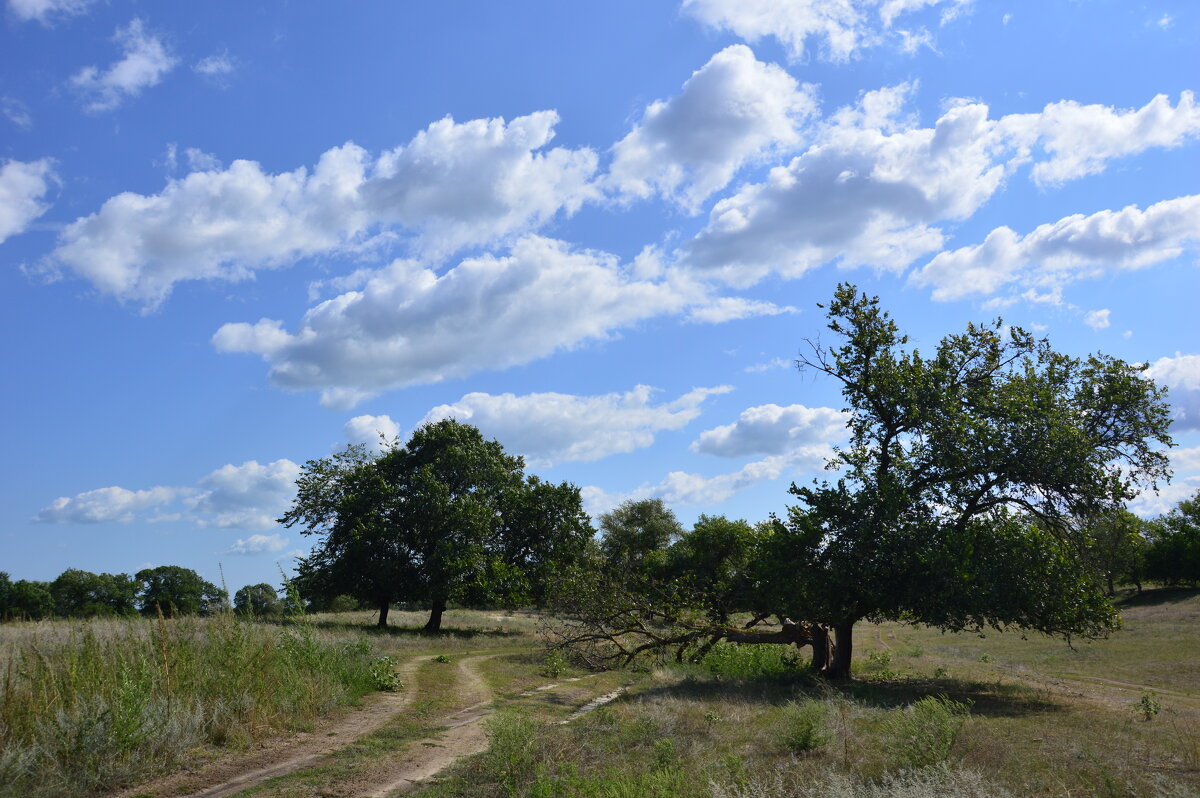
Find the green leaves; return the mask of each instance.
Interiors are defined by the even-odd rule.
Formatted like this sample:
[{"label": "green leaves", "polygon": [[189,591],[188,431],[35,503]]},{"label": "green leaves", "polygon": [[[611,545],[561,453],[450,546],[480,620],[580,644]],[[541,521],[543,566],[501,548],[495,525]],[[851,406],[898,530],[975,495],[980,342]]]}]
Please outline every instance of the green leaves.
[{"label": "green leaves", "polygon": [[428,602],[436,608],[453,599],[479,603],[504,603],[537,597],[555,559],[576,554],[592,535],[576,486],[555,485],[524,476],[522,458],[506,454],[499,442],[485,440],[477,428],[448,419],[419,427],[405,446],[396,446],[373,458],[361,446],[306,464],[299,479],[296,502],[281,521],[323,538],[310,556],[300,563],[300,589],[315,595],[349,594],[383,609],[394,601]]},{"label": "green leaves", "polygon": [[786,530],[769,544],[773,565],[765,569],[764,591],[791,614],[834,625],[867,617],[904,617],[953,629],[1014,626],[1067,636],[1102,636],[1117,620],[1084,553],[1086,541],[1072,519],[1118,509],[1140,486],[1153,485],[1167,475],[1167,461],[1158,446],[1170,443],[1163,391],[1141,376],[1141,369],[1102,354],[1080,359],[1063,355],[1021,329],[1006,329],[1000,319],[942,339],[931,358],[905,348],[907,341],[878,301],[843,283],[828,308],[829,329],[841,337],[841,345],[827,350],[817,343],[803,365],[840,381],[850,414],[850,440],[833,463],[843,471],[839,482],[791,489],[803,504],[790,512]]}]

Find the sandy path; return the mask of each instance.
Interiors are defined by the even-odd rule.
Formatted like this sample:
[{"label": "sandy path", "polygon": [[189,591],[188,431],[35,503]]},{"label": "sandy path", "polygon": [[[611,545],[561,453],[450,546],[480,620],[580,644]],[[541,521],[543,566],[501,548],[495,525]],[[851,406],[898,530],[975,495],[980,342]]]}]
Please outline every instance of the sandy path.
[{"label": "sandy path", "polygon": [[174,796],[186,795],[192,798],[221,798],[232,795],[271,778],[293,772],[314,763],[322,757],[379,728],[400,713],[411,702],[414,672],[427,657],[408,661],[396,670],[406,687],[395,693],[382,693],[364,702],[363,708],[352,710],[328,724],[319,725],[312,731],[266,741],[254,752],[239,756],[223,756],[196,769],[173,774],[113,794],[115,798],[128,798],[135,795]]},{"label": "sandy path", "polygon": [[478,662],[499,655],[483,655],[464,658],[458,662],[459,694],[468,704],[443,720],[445,730],[430,740],[414,741],[389,762],[384,770],[369,774],[367,784],[356,784],[356,793],[375,798],[404,794],[460,759],[487,750],[488,740],[481,721],[493,712],[491,704],[492,692],[474,666]]},{"label": "sandy path", "polygon": [[[413,695],[414,673],[430,656],[407,661],[397,672],[408,687],[400,693],[382,694],[360,709],[314,731],[271,741],[252,754],[219,759],[190,772],[176,774],[121,792],[117,796],[188,796],[192,798],[228,798],[276,777],[285,776],[319,764],[335,751],[380,728],[408,706]],[[443,728],[430,737],[412,741],[386,761],[371,765],[335,787],[336,794],[382,798],[405,794],[461,759],[487,750],[488,740],[482,721],[494,712],[493,693],[477,669],[477,664],[500,654],[467,656],[457,662],[454,691],[459,707],[437,723]],[[560,723],[568,723],[621,696],[625,686],[586,702]],[[533,688],[521,694],[518,699],[550,695],[550,691],[590,678],[594,673]],[[573,700],[581,700],[590,691],[580,690]]]}]

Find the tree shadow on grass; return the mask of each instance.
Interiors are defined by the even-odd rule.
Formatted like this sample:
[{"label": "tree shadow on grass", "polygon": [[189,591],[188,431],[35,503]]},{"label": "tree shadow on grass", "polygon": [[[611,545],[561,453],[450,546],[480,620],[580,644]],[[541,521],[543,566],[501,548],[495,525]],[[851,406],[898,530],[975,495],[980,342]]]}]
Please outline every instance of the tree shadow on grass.
[{"label": "tree shadow on grass", "polygon": [[1180,603],[1200,596],[1200,589],[1196,588],[1168,587],[1160,588],[1146,588],[1142,593],[1129,595],[1117,601],[1117,605],[1123,609],[1138,607],[1148,607]]},{"label": "tree shadow on grass", "polygon": [[779,705],[803,698],[822,699],[842,697],[866,706],[882,709],[899,709],[927,696],[941,696],[970,705],[972,714],[993,717],[1018,717],[1066,710],[1065,705],[1049,700],[1036,689],[1013,683],[983,682],[945,677],[940,678],[913,676],[890,679],[854,679],[843,682],[829,682],[819,678],[810,671],[800,669],[794,676],[736,679],[689,675],[678,683],[639,691],[638,695],[650,698],[665,697],[689,700],[728,700],[769,705]]},{"label": "tree shadow on grass", "polygon": [[309,622],[313,628],[344,631],[351,630],[356,632],[391,637],[410,637],[430,639],[449,638],[471,639],[476,637],[491,638],[508,638],[521,636],[520,632],[502,629],[460,628],[445,626],[438,632],[428,632],[421,626],[405,626],[391,625],[381,628],[374,624],[365,624],[346,621],[324,620]]}]

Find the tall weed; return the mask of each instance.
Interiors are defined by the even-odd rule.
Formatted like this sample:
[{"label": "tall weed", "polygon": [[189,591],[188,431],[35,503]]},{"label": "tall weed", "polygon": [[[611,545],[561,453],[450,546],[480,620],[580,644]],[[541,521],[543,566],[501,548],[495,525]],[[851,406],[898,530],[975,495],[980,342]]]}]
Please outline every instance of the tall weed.
[{"label": "tall weed", "polygon": [[832,733],[827,722],[827,707],[820,701],[806,701],[801,703],[790,703],[785,705],[779,731],[780,740],[784,747],[796,753],[810,752],[826,746],[832,739]]},{"label": "tall weed", "polygon": [[947,759],[958,734],[970,711],[968,705],[948,699],[944,696],[928,696],[918,700],[904,710],[893,713],[885,725],[886,740],[885,745],[894,765],[904,768],[919,768],[940,764]]},{"label": "tall weed", "polygon": [[209,619],[132,619],[116,623],[74,625],[64,634],[38,635],[8,645],[0,664],[0,798],[52,796],[66,798],[113,789],[171,767],[196,745],[243,745],[273,730],[297,727],[337,704],[349,703],[382,686],[376,653],[370,644],[319,637],[304,625],[288,628],[243,622],[226,613]]}]

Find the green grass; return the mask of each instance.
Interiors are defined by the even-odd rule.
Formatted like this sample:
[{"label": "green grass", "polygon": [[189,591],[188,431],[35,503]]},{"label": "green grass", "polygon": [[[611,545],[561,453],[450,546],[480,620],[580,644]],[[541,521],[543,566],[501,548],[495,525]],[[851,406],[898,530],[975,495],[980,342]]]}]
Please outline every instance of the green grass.
[{"label": "green grass", "polygon": [[175,767],[199,746],[239,748],[258,738],[311,725],[312,720],[336,706],[357,702],[363,695],[388,685],[374,643],[360,635],[315,631],[304,626],[263,625],[223,616],[209,619],[144,620],[11,625],[0,631],[0,797],[81,796],[115,788]]},{"label": "green grass", "polygon": [[[978,798],[1028,795],[1180,798],[1200,794],[1200,703],[1200,683],[1186,677],[1200,662],[1196,654],[1200,592],[1154,591],[1126,605],[1125,628],[1110,639],[1068,647],[1061,641],[1015,635],[952,635],[895,624],[856,627],[856,679],[844,685],[825,685],[783,646],[720,646],[699,666],[668,666],[652,671],[623,698],[568,725],[527,711],[498,715],[490,728],[492,747],[420,794],[442,798],[509,796],[611,797],[653,795],[714,798],[858,798],[949,796]],[[1122,692],[1100,678],[1160,687],[1153,695],[1141,688]]]},{"label": "green grass", "polygon": [[[827,685],[788,646],[717,646],[700,665],[665,666],[643,673],[609,672],[568,683],[583,672],[544,657],[535,637],[540,621],[534,613],[447,612],[445,634],[425,635],[423,613],[393,613],[393,628],[377,632],[370,613],[317,616],[300,629],[220,619],[165,622],[134,621],[0,626],[0,673],[5,701],[0,713],[0,795],[85,795],[194,759],[196,747],[236,747],[265,736],[310,725],[320,713],[382,685],[379,655],[426,660],[405,682],[414,699],[394,721],[335,752],[317,766],[261,785],[248,794],[275,798],[343,794],[345,784],[367,784],[405,747],[436,741],[444,717],[462,705],[460,661],[468,657],[497,700],[498,712],[487,722],[491,749],[462,762],[421,793],[439,798],[518,796],[777,798],[884,798],[1047,796],[1179,797],[1200,794],[1200,681],[1194,679],[1200,592],[1155,590],[1126,603],[1125,628],[1108,640],[1075,644],[1011,634],[955,635],[895,624],[857,626],[854,679],[847,684]],[[561,726],[578,705],[619,686],[631,687],[623,698]]]}]

